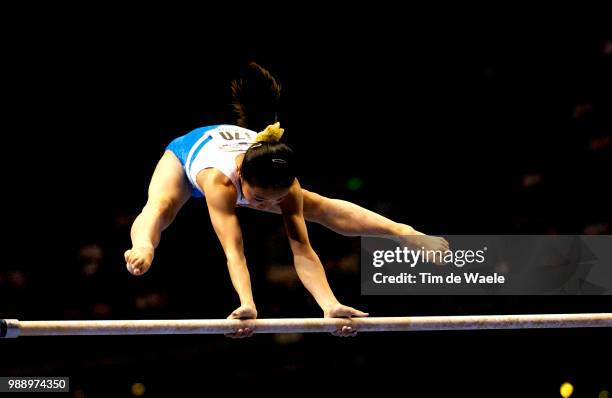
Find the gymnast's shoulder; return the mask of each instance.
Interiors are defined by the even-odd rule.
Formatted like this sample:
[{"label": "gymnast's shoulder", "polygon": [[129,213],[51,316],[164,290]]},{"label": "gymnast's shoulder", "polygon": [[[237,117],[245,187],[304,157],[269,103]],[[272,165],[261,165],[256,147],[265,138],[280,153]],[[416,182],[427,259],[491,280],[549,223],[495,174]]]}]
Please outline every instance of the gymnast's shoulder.
[{"label": "gymnast's shoulder", "polygon": [[207,197],[213,192],[216,194],[227,194],[235,197],[237,194],[236,189],[231,179],[218,169],[214,168],[206,168],[199,172],[196,177],[196,181],[199,186]]}]

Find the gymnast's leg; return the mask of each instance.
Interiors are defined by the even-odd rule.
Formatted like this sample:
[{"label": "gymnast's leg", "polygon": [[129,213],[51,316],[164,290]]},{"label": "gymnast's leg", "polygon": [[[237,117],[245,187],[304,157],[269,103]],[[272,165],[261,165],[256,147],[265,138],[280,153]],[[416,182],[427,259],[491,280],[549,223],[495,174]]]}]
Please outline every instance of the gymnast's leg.
[{"label": "gymnast's leg", "polygon": [[366,209],[355,204],[344,200],[328,198],[313,192],[302,189],[304,201],[304,215],[306,219],[321,224],[338,233],[347,236],[374,235],[393,235],[397,236],[418,235],[424,235],[408,225],[395,222],[381,215]]},{"label": "gymnast's leg", "polygon": [[191,196],[191,191],[182,166],[177,157],[171,151],[166,151],[158,163],[154,172],[149,186],[147,203],[132,225],[131,232],[132,248],[124,253],[127,268],[133,275],[141,275],[149,269],[154,256],[154,251],[160,240],[161,232],[171,224],[179,210]]},{"label": "gymnast's leg", "polygon": [[429,250],[448,250],[448,242],[442,238],[438,237],[428,236],[408,225],[396,222],[348,201],[333,199],[302,189],[304,215],[305,219],[318,223],[340,234],[348,236],[377,235],[387,235],[399,237],[403,244],[416,248],[424,247]]}]

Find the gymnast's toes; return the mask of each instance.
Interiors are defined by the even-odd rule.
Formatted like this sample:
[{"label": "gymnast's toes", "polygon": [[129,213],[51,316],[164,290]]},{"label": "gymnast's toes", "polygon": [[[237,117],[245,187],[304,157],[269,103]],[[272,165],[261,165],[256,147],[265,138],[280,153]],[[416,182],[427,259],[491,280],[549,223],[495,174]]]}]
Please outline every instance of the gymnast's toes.
[{"label": "gymnast's toes", "polygon": [[141,275],[148,271],[152,262],[153,254],[152,250],[137,248],[132,249],[128,250],[124,253],[124,257],[126,262],[126,266],[129,272],[137,276]]}]

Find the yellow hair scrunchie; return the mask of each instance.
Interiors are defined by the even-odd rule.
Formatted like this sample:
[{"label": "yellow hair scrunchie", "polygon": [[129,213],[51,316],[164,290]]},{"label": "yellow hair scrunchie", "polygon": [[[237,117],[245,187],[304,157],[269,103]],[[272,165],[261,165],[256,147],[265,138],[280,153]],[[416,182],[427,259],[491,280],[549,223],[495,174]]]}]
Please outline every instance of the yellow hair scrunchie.
[{"label": "yellow hair scrunchie", "polygon": [[280,127],[280,122],[276,122],[276,123],[269,125],[262,131],[257,134],[255,140],[257,142],[278,142],[281,138],[284,132],[284,129]]}]

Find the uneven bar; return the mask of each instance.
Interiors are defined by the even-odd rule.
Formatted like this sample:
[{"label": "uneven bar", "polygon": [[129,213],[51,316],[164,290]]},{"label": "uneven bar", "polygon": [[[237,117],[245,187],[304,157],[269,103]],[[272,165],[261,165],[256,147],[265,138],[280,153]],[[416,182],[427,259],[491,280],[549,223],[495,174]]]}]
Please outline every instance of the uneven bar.
[{"label": "uneven bar", "polygon": [[128,335],[199,334],[222,334],[235,332],[239,328],[250,327],[257,333],[307,333],[332,332],[346,326],[350,326],[361,332],[418,331],[443,330],[514,329],[612,327],[612,313],[584,313],[580,314],[553,314],[445,316],[399,317],[344,318],[303,318],[240,320],[214,319],[210,320],[192,319],[162,320],[100,320],[78,321],[21,321],[14,319],[2,319],[2,337],[74,335]]}]

